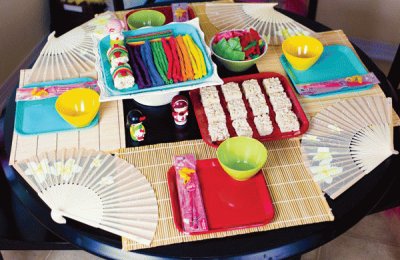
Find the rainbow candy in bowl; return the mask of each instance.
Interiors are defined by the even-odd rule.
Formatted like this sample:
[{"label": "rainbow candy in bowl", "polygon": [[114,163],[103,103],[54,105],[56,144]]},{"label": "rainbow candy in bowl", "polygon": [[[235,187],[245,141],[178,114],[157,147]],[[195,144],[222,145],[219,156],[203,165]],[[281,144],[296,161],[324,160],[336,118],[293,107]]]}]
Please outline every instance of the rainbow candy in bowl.
[{"label": "rainbow candy in bowl", "polygon": [[268,47],[265,41],[258,32],[251,28],[248,30],[229,30],[218,33],[210,40],[210,47],[217,60],[226,68],[231,71],[238,72],[245,71],[255,64],[259,59],[265,55]]}]

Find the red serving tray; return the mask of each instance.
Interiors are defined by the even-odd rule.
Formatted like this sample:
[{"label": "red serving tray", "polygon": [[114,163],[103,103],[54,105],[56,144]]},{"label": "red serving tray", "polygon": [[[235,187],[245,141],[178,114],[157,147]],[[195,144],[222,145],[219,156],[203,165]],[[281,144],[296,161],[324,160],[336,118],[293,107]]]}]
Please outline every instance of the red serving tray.
[{"label": "red serving tray", "polygon": [[[133,10],[125,14],[125,23],[128,24],[127,21],[129,15],[138,11],[145,10],[153,10],[158,11],[164,14],[166,19],[165,22],[165,24],[167,24],[174,21],[173,20],[172,7],[170,6],[160,6],[162,7],[158,7],[142,8]],[[188,7],[188,13],[189,19],[192,19],[196,17],[196,16],[193,10],[189,5]]]},{"label": "red serving tray", "polygon": [[[260,136],[253,121],[254,116],[249,104],[243,94],[242,98],[245,104],[248,115],[247,120],[254,133],[252,137],[260,141],[268,141],[277,140],[296,137],[306,132],[309,126],[309,122],[296,96],[296,95],[287,79],[282,74],[271,72],[264,72],[262,73],[254,74],[225,78],[223,79],[224,83],[235,82],[241,84],[243,81],[251,79],[257,79],[261,87],[264,96],[269,107],[269,113],[274,129],[270,135],[264,136]],[[290,99],[293,106],[292,110],[296,114],[300,124],[300,129],[298,131],[282,133],[279,128],[275,120],[275,113],[264,88],[261,81],[266,78],[270,78],[272,77],[278,77],[280,80],[287,95]],[[206,143],[216,148],[222,141],[212,142],[208,130],[208,121],[201,101],[200,90],[196,89],[189,92],[202,138]],[[230,136],[232,137],[237,135],[232,125],[226,102],[220,86],[216,88],[218,89],[222,107],[227,118],[227,126]]]},{"label": "red serving tray", "polygon": [[[209,230],[204,232],[197,232],[191,234],[203,234],[252,227],[266,225],[274,218],[274,210],[267,186],[263,175],[261,172],[246,181],[237,181],[231,178],[228,174],[224,172],[217,159],[208,159],[206,160],[198,160],[196,166],[196,171],[198,175],[201,189],[202,197],[206,214]],[[180,232],[184,232],[182,225],[177,187],[175,173],[175,168],[171,167],[167,174],[167,178],[172,207],[175,226]]]}]

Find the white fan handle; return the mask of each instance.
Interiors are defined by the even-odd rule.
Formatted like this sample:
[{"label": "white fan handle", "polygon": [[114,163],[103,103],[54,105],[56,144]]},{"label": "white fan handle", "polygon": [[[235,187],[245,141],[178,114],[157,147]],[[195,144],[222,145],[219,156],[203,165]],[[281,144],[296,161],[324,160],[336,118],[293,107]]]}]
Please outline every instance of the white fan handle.
[{"label": "white fan handle", "polygon": [[66,224],[66,220],[63,216],[63,213],[61,211],[57,210],[51,210],[51,217],[53,220],[54,221],[59,224]]}]

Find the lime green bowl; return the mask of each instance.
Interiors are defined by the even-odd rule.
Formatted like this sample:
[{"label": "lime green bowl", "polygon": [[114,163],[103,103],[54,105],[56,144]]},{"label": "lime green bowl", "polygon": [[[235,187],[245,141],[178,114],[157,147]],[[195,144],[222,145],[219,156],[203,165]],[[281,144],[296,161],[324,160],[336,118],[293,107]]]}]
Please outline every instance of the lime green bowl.
[{"label": "lime green bowl", "polygon": [[217,150],[217,157],[220,164],[224,171],[228,174],[234,179],[240,181],[244,181],[250,178],[260,171],[267,159],[267,150],[263,144],[259,141],[255,139],[247,137],[234,137],[226,140],[220,144]]},{"label": "lime green bowl", "polygon": [[247,70],[251,67],[256,64],[258,60],[262,58],[266,53],[268,48],[268,46],[264,38],[263,39],[264,43],[265,41],[265,46],[263,52],[260,56],[254,59],[241,61],[236,61],[227,59],[220,56],[215,53],[212,47],[212,43],[214,42],[214,37],[213,37],[210,42],[210,48],[212,53],[216,58],[224,67],[230,71],[235,72],[242,72]]},{"label": "lime green bowl", "polygon": [[164,24],[166,20],[166,18],[164,14],[158,11],[152,10],[142,10],[132,13],[127,19],[127,23],[130,29],[133,30],[146,26],[160,26]]}]

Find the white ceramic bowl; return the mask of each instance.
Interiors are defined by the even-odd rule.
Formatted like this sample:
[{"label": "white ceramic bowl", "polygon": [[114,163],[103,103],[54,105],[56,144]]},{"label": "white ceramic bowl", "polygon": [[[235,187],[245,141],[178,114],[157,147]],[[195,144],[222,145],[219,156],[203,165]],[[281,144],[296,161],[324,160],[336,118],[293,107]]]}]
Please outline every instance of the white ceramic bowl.
[{"label": "white ceramic bowl", "polygon": [[179,94],[179,90],[175,92],[165,92],[154,93],[146,95],[140,95],[136,97],[133,98],[135,101],[143,105],[150,106],[160,106],[168,104],[172,102],[173,97]]}]

